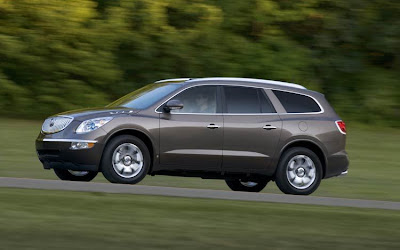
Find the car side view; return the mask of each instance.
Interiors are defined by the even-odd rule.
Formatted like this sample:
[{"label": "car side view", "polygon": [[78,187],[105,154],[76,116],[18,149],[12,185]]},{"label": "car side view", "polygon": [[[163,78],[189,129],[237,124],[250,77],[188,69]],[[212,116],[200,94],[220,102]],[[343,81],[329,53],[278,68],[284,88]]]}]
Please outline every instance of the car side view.
[{"label": "car side view", "polygon": [[259,192],[271,181],[275,181],[282,192],[289,194],[308,195],[317,189],[322,179],[346,174],[349,162],[345,149],[346,135],[345,124],[326,100],[323,94],[309,90],[300,85],[276,81],[241,78],[200,78],[196,79],[172,79],[159,81],[145,86],[115,101],[104,108],[86,109],[62,113],[46,119],[36,142],[37,154],[45,169],[52,169],[60,179],[74,181],[91,181],[100,171],[111,183],[137,184],[147,175],[163,175],[197,177],[208,179],[223,179],[233,191]]}]

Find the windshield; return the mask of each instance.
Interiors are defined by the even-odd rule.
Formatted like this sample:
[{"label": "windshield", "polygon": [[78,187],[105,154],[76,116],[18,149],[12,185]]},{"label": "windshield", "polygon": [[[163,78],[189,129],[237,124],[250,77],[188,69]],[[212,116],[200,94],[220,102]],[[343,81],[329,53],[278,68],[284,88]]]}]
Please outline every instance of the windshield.
[{"label": "windshield", "polygon": [[108,105],[106,107],[125,107],[135,109],[145,109],[151,106],[178,88],[182,86],[181,84],[150,84],[143,87],[124,96]]}]

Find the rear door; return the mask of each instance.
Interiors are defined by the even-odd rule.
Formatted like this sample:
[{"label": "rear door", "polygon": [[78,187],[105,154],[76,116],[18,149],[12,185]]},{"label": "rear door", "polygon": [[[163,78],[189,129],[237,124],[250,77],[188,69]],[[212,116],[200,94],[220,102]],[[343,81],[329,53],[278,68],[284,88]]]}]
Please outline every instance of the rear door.
[{"label": "rear door", "polygon": [[260,88],[232,86],[223,86],[224,122],[223,171],[230,172],[242,172],[270,174],[273,170],[271,162],[276,150],[277,145],[279,141],[282,125],[282,121],[269,100],[264,89]]},{"label": "rear door", "polygon": [[221,103],[219,86],[214,85],[209,85],[205,86],[198,86],[189,88],[183,91],[170,100],[176,99],[182,102],[184,106],[182,110],[175,110],[168,113],[164,112],[160,114],[160,161],[161,167],[170,170],[199,170],[220,171],[222,162],[223,126],[223,118],[221,112],[222,108]]}]

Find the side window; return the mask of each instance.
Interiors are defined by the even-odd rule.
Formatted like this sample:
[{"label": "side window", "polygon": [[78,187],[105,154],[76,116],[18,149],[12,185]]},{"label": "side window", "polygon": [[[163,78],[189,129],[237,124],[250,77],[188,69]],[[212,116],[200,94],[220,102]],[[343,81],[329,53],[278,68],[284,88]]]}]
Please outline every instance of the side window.
[{"label": "side window", "polygon": [[299,94],[292,93],[288,92],[273,90],[274,93],[288,113],[302,113],[319,112],[322,110],[321,109],[317,103],[311,98],[310,97]]},{"label": "side window", "polygon": [[261,112],[264,113],[276,113],[276,111],[273,106],[266,94],[263,90],[259,89],[259,95],[261,107]]},{"label": "side window", "polygon": [[274,108],[263,90],[258,88],[247,87],[225,86],[224,89],[225,97],[226,113],[234,113],[238,114],[243,113],[243,114],[266,113],[274,113],[276,112]]},{"label": "side window", "polygon": [[179,100],[182,102],[184,107],[179,110],[174,110],[170,113],[217,113],[217,86],[200,86],[194,87],[185,90],[172,99]]},{"label": "side window", "polygon": [[259,101],[258,93],[258,89],[255,88],[245,87],[226,86],[224,89],[225,96],[226,112],[229,113],[261,113],[261,109]]}]

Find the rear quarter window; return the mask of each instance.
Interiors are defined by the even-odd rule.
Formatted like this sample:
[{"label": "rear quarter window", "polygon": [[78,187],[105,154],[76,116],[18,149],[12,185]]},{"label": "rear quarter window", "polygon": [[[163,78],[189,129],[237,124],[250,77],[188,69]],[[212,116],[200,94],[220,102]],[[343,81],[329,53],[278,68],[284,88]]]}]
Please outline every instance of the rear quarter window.
[{"label": "rear quarter window", "polygon": [[320,112],[321,110],[320,106],[319,106],[313,98],[300,94],[293,93],[289,92],[274,90],[273,91],[274,93],[281,103],[285,109],[287,113],[307,113]]}]

